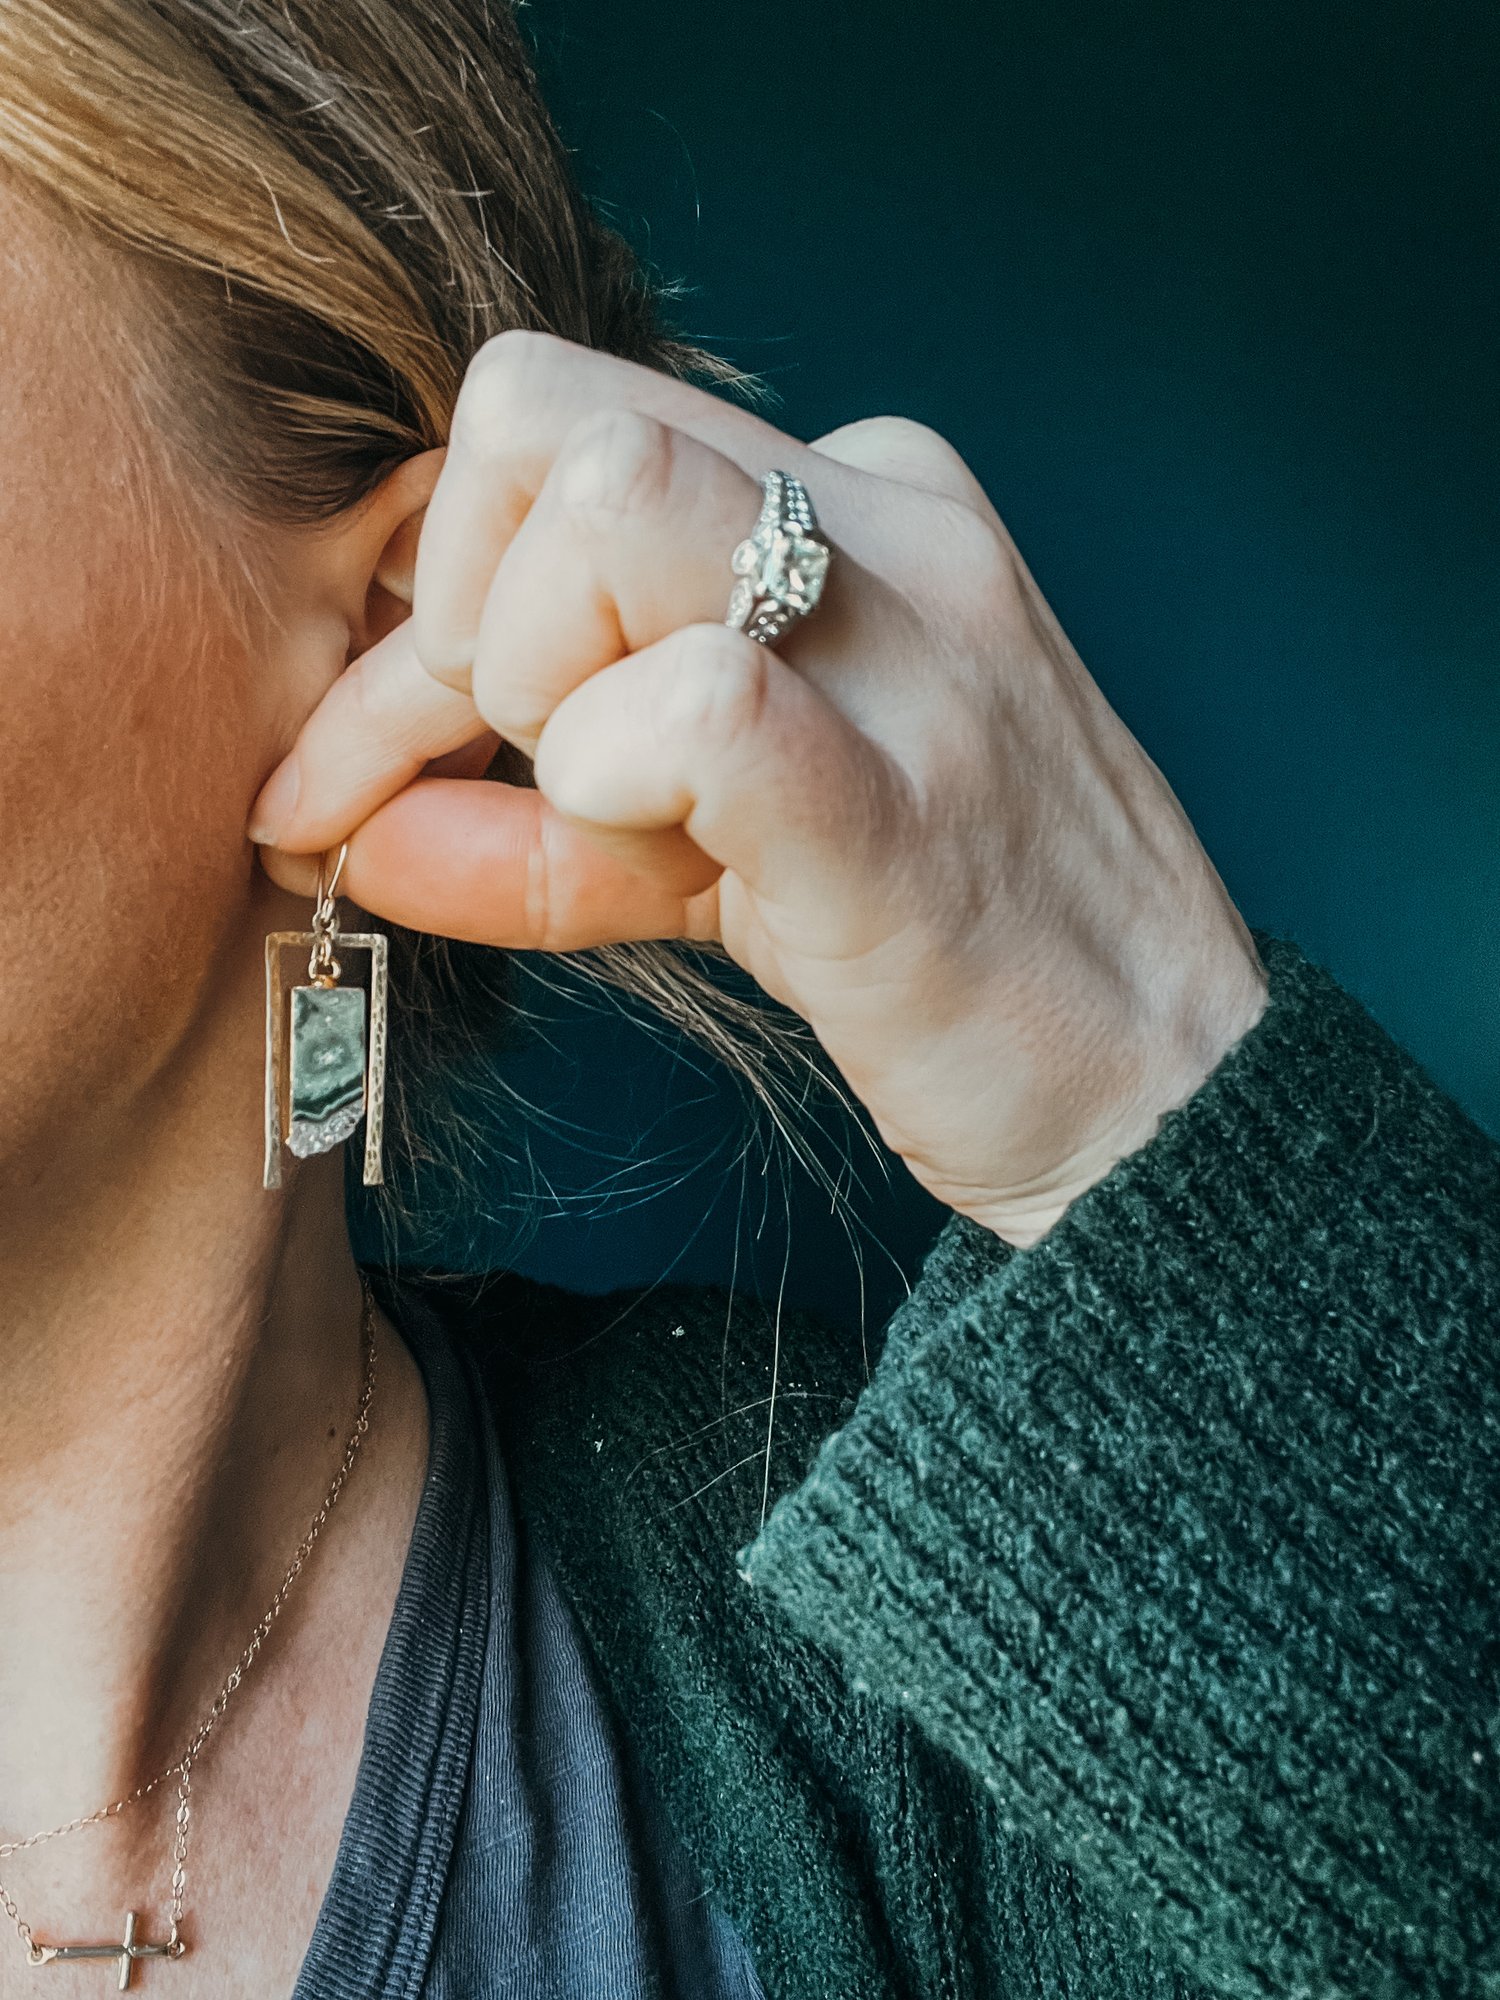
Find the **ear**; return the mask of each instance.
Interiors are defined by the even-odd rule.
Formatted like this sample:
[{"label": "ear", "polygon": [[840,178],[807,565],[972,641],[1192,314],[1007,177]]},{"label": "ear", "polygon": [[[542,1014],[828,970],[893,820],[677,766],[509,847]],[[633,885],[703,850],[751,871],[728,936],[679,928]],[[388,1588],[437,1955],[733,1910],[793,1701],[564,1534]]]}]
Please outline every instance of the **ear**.
[{"label": "ear", "polygon": [[351,659],[370,648],[410,615],[417,546],[426,508],[446,457],[446,448],[434,448],[410,458],[391,471],[345,524],[340,537],[340,567],[350,632],[349,655]]}]

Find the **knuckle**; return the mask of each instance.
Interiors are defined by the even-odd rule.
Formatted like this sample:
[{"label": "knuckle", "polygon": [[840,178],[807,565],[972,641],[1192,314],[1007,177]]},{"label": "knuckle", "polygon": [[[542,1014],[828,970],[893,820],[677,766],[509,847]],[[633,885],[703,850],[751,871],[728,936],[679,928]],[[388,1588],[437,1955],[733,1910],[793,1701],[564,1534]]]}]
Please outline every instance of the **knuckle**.
[{"label": "knuckle", "polygon": [[530,948],[545,952],[553,945],[555,936],[552,885],[553,870],[548,823],[544,814],[538,836],[530,845],[526,854],[525,875],[521,896],[523,933]]},{"label": "knuckle", "polygon": [[413,700],[418,691],[411,676],[400,672],[393,661],[368,653],[346,669],[347,687],[361,738],[385,744],[400,744],[417,730],[422,717]]},{"label": "knuckle", "polygon": [[384,718],[380,715],[378,701],[369,683],[369,676],[359,661],[347,671],[345,690],[347,701],[344,735],[349,742],[366,743],[373,737],[378,741],[384,736]]},{"label": "knuckle", "polygon": [[567,344],[556,336],[531,329],[511,328],[492,336],[481,345],[468,364],[454,410],[451,440],[482,455],[500,448],[511,439],[523,415],[535,406],[542,383],[555,377]]},{"label": "knuckle", "polygon": [[883,414],[858,420],[847,427],[844,435],[854,437],[864,443],[899,451],[904,458],[913,461],[923,457],[947,460],[959,457],[954,448],[934,429],[918,420],[895,414]]},{"label": "knuckle", "polygon": [[1018,602],[1019,580],[1008,538],[998,524],[973,507],[959,502],[944,502],[930,545],[941,553],[944,578],[950,592],[958,602],[969,604],[984,617],[1009,614]]},{"label": "knuckle", "polygon": [[772,692],[773,661],[765,648],[729,627],[707,624],[682,628],[676,636],[678,657],[657,717],[658,730],[671,739],[692,741],[710,748],[728,747],[752,738],[761,727]]},{"label": "knuckle", "polygon": [[362,731],[382,736],[387,732],[393,707],[389,683],[367,655],[356,660],[346,671],[346,686],[358,724]]},{"label": "knuckle", "polygon": [[837,444],[837,455],[867,471],[913,485],[965,497],[977,495],[982,489],[965,459],[946,437],[922,421],[901,415],[885,414],[857,420],[832,433],[824,442]]},{"label": "knuckle", "polygon": [[673,455],[671,429],[656,420],[631,410],[609,410],[581,418],[565,436],[552,476],[555,499],[571,513],[612,519],[637,512],[659,500],[671,480]]}]

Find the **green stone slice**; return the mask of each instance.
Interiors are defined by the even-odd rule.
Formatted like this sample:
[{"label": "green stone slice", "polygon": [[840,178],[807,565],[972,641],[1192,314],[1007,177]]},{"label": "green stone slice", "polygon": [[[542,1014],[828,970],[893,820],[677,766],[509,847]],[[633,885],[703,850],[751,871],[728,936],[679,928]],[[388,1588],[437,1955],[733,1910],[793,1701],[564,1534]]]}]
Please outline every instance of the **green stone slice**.
[{"label": "green stone slice", "polygon": [[365,994],[360,987],[292,987],[290,1067],[290,1127],[286,1144],[300,1158],[329,1150],[351,1136],[365,1110]]}]

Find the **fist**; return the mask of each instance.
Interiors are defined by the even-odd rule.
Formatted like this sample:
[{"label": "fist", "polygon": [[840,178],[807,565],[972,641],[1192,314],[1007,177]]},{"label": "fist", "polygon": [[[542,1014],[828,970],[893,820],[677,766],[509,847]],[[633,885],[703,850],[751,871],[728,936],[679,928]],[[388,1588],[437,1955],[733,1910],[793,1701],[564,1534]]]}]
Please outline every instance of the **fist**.
[{"label": "fist", "polygon": [[[361,907],[398,923],[504,947],[554,952],[653,936],[713,940],[811,1027],[887,1142],[936,1197],[1024,1249],[1194,1090],[1264,1008],[1266,983],[1248,932],[1173,792],[1086,673],[976,479],[950,444],[914,422],[875,417],[806,444],[703,390],[543,334],[505,333],[471,362],[417,545],[410,616],[354,662],[314,711],[250,819],[268,871],[283,886],[311,894],[318,852],[350,841],[343,887]],[[760,511],[760,475],[774,466],[804,481],[834,552],[821,605],[770,649],[723,624],[733,553]],[[454,758],[499,736],[533,759],[535,790],[451,775]]]}]

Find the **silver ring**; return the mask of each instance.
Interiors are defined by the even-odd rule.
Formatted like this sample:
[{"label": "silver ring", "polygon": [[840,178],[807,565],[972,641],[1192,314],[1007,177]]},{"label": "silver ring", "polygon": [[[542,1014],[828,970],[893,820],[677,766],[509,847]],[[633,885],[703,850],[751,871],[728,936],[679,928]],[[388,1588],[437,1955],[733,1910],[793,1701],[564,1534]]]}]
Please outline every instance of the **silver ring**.
[{"label": "silver ring", "polygon": [[822,593],[831,557],[830,546],[820,533],[810,498],[800,479],[774,469],[762,476],[763,504],[754,530],[735,548],[730,564],[735,577],[725,624],[768,646],[815,609]]}]

